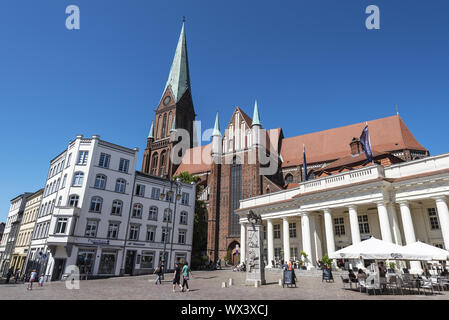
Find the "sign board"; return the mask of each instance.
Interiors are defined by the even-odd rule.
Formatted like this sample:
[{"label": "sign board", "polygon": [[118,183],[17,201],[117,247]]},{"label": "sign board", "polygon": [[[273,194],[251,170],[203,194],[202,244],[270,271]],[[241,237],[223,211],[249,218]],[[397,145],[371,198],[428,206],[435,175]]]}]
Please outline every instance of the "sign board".
[{"label": "sign board", "polygon": [[327,281],[334,280],[333,278],[332,271],[329,269],[323,269],[322,280],[323,280]]},{"label": "sign board", "polygon": [[293,272],[289,270],[284,270],[284,284],[293,284]]},{"label": "sign board", "polygon": [[47,254],[43,254],[42,257],[42,259],[45,259],[43,260],[47,259]]}]

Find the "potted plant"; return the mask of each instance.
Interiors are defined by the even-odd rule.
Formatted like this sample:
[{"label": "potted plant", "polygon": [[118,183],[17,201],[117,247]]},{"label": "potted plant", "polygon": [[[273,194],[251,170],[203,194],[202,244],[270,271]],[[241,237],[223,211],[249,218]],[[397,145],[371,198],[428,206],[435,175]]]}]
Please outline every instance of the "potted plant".
[{"label": "potted plant", "polygon": [[396,265],[396,263],[394,262],[388,262],[388,266],[389,270],[392,270],[394,272]]},{"label": "potted plant", "polygon": [[305,265],[304,265],[307,261],[307,257],[308,257],[307,253],[306,253],[303,251],[301,251],[300,254],[302,258],[300,261],[302,262],[301,266],[300,268],[304,270],[307,270],[307,266]]},{"label": "potted plant", "polygon": [[332,268],[333,259],[330,259],[328,256],[328,254],[325,254],[322,258],[321,260],[322,264],[328,268]]}]

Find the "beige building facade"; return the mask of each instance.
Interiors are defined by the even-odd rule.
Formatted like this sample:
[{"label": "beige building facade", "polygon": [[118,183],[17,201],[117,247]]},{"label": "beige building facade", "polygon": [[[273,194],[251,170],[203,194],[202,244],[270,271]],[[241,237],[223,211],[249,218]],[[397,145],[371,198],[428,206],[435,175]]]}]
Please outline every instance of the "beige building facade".
[{"label": "beige building facade", "polygon": [[33,232],[35,227],[35,223],[37,218],[37,214],[39,210],[42,198],[43,193],[43,189],[41,189],[32,194],[27,199],[21,224],[18,234],[17,240],[12,257],[11,262],[10,268],[13,268],[14,271],[20,270],[22,275],[26,270],[26,265],[27,257],[30,245]]}]

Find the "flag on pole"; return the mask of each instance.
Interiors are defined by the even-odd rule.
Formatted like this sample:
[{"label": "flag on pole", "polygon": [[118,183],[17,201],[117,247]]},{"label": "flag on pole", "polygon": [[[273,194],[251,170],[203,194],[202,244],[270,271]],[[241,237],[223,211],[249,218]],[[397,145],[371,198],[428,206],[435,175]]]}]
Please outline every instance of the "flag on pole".
[{"label": "flag on pole", "polygon": [[303,143],[303,164],[304,180],[307,181],[308,179],[307,169],[306,154],[305,146]]},{"label": "flag on pole", "polygon": [[373,156],[371,146],[369,133],[368,124],[366,124],[365,128],[364,128],[360,137],[360,140],[364,149],[367,160],[367,162],[373,162]]}]

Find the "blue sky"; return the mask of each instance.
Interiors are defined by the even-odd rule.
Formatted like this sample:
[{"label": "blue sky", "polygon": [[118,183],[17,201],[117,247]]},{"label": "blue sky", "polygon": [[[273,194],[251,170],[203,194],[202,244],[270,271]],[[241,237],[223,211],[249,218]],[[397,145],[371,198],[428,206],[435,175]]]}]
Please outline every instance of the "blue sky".
[{"label": "blue sky", "polygon": [[[287,137],[393,115],[397,103],[402,117],[417,139],[434,154],[448,152],[446,126],[448,115],[449,82],[448,1],[355,0],[285,1],[209,1],[89,0],[1,0],[0,6],[0,132],[2,136],[0,164],[3,169],[3,182],[0,186],[0,221],[6,220],[10,199],[25,191],[34,191],[44,186],[49,160],[61,152],[79,132],[87,136],[98,134],[105,140],[129,147],[140,147],[139,169],[147,134],[168,75],[181,26],[182,16],[186,16],[186,26],[193,96],[196,111],[205,128],[211,127],[218,109],[222,126],[227,123],[236,104],[251,115],[254,99],[258,100],[262,124],[266,129],[282,127]],[[372,3],[380,7],[382,29],[369,31],[365,27],[365,8]],[[65,8],[72,4],[78,5],[81,12],[81,30],[70,31],[65,28]]]}]

